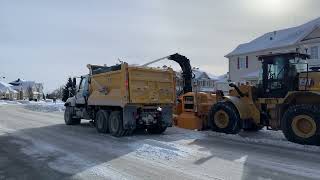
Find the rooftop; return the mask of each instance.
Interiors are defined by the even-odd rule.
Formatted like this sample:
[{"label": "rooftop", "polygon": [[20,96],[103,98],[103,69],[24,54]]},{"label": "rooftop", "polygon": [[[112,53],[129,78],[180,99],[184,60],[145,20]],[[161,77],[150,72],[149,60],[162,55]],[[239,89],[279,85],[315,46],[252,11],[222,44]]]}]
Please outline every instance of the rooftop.
[{"label": "rooftop", "polygon": [[273,49],[276,48],[285,47],[296,44],[302,40],[316,29],[320,27],[320,17],[316,19],[308,22],[299,26],[294,27],[271,32],[269,32],[255,39],[248,43],[241,44],[231,52],[225,56],[227,57],[244,54],[247,53],[251,53],[263,50]]}]

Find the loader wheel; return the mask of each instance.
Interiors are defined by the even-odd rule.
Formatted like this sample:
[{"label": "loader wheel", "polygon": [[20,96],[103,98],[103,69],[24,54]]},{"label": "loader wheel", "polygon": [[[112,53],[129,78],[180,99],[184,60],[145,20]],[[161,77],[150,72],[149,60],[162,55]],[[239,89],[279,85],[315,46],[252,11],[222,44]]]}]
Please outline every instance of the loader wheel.
[{"label": "loader wheel", "polygon": [[121,111],[114,111],[110,114],[109,121],[109,128],[110,134],[116,137],[118,137],[125,136],[127,133],[127,131],[123,129],[123,119]]},{"label": "loader wheel", "polygon": [[80,124],[81,120],[82,119],[77,118],[73,118],[73,111],[74,113],[73,107],[71,107],[67,106],[65,110],[64,115],[65,124],[68,125],[75,125]]},{"label": "loader wheel", "polygon": [[211,109],[208,116],[210,125],[212,130],[214,131],[221,132],[229,134],[235,134],[239,133],[242,127],[240,118],[237,110],[234,106],[233,104],[225,102],[219,102],[215,104],[214,104]]},{"label": "loader wheel", "polygon": [[98,132],[101,133],[108,133],[109,129],[108,129],[109,113],[107,111],[103,110],[99,110],[97,113],[95,121],[95,125]]},{"label": "loader wheel", "polygon": [[304,105],[295,105],[288,108],[288,109],[285,113],[281,121],[281,126],[283,133],[285,136],[289,141],[301,144],[316,145],[320,145],[320,106],[314,105],[308,105],[302,104]]},{"label": "loader wheel", "polygon": [[164,127],[160,125],[158,125],[156,126],[151,128],[147,128],[147,132],[151,134],[162,134],[165,130],[166,132],[167,126],[164,126]]}]

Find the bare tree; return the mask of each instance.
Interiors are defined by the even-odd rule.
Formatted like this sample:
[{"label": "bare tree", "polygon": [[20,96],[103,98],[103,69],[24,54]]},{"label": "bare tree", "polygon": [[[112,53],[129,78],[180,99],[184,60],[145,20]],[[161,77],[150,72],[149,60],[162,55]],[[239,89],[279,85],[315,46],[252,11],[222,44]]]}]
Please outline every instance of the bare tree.
[{"label": "bare tree", "polygon": [[33,100],[34,95],[33,94],[33,89],[30,85],[27,89],[27,95],[29,99],[29,100]]}]

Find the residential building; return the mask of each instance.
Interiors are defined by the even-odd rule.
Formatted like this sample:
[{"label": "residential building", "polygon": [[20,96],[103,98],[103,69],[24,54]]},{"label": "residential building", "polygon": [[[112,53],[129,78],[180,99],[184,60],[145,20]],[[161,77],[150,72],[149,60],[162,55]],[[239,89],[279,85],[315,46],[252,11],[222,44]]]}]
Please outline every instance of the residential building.
[{"label": "residential building", "polygon": [[17,99],[18,92],[13,89],[10,84],[8,84],[4,82],[1,82],[0,80],[0,99],[14,100]]},{"label": "residential building", "polygon": [[248,43],[241,44],[228,54],[224,57],[227,57],[229,61],[229,75],[230,81],[235,82],[239,84],[244,83],[257,84],[261,70],[261,62],[259,62],[257,57],[261,55],[290,52],[297,52],[310,54],[311,58],[308,62],[310,67],[315,66],[320,66],[320,18],[318,18],[299,26],[270,32],[269,32],[259,37]]},{"label": "residential building", "polygon": [[[194,68],[192,69],[194,77],[192,81],[193,87],[193,91],[198,90],[196,91],[203,92],[214,92],[214,83],[217,77],[215,76],[200,70],[198,69],[200,68]],[[180,71],[179,73],[177,73],[176,83],[177,91],[179,92],[182,90],[183,86],[183,79]]]},{"label": "residential building", "polygon": [[228,94],[230,89],[231,89],[229,85],[230,84],[229,79],[229,73],[227,73],[223,75],[217,77],[217,79],[214,83],[214,87],[215,91],[219,90],[225,92],[223,93],[227,95]]},{"label": "residential building", "polygon": [[9,83],[10,84],[12,85],[12,88],[18,92],[18,96],[17,99],[22,100],[34,100],[38,101],[42,99],[43,97],[43,84],[41,83],[37,83],[34,81],[30,81],[24,80],[19,78],[19,79]]}]

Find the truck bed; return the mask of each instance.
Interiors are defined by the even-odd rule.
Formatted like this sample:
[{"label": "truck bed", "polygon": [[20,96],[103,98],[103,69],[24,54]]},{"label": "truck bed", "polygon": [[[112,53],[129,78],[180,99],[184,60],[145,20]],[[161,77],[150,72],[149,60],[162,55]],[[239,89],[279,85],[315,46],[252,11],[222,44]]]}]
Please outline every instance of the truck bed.
[{"label": "truck bed", "polygon": [[164,70],[162,69],[155,69],[143,67],[137,67],[129,66],[125,63],[122,64],[120,69],[115,70],[91,75],[89,92],[88,105],[113,106],[118,106],[123,107],[129,104],[153,105],[154,104],[173,104],[175,99],[175,75],[172,69],[170,68]]}]

